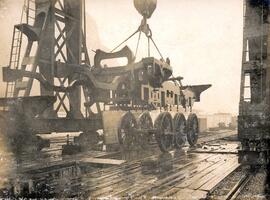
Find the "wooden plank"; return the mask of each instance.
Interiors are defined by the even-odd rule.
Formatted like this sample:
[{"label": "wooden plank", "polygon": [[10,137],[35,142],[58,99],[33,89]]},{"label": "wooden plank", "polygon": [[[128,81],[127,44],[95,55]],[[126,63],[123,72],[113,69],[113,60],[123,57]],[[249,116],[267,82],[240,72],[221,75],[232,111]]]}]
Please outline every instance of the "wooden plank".
[{"label": "wooden plank", "polygon": [[238,162],[237,158],[236,157],[226,161],[223,165],[212,172],[203,177],[202,179],[193,184],[188,188],[193,189],[198,189],[203,185],[209,183],[207,182],[211,182],[219,176],[222,175],[226,174],[227,170],[230,170],[230,167],[234,165],[234,164]]},{"label": "wooden plank", "polygon": [[[229,160],[228,160],[225,166],[224,166],[217,168],[217,171],[215,171],[212,173],[207,174],[206,176],[202,177],[202,179],[189,186],[188,189],[193,190],[196,191],[194,190],[205,191],[199,188],[204,184],[208,184],[208,180],[210,182],[214,181],[216,182],[219,180],[216,180],[218,176],[219,173],[220,176],[220,171],[223,171],[223,173],[225,168],[225,173],[224,172],[225,176],[227,173],[226,173],[227,171],[231,171],[231,166],[236,162],[237,164],[237,160],[233,160],[235,159],[233,158]],[[177,193],[178,193],[179,189],[180,191],[183,190],[178,188],[176,184],[175,186],[171,188],[165,192],[161,193],[162,197],[167,197],[172,196]],[[186,189],[187,189],[187,188],[183,188]],[[206,190],[205,192],[207,192]],[[218,170],[218,173],[217,172]]]},{"label": "wooden plank", "polygon": [[123,179],[117,184],[110,185],[109,187],[103,188],[100,190],[98,190],[92,194],[94,198],[99,197],[109,196],[116,197],[120,198],[128,194],[129,194],[128,189],[128,188],[132,187],[133,188],[143,189],[147,188],[151,188],[154,177],[155,176],[145,176],[141,175],[139,172],[132,175],[133,176],[124,177],[123,175]]},{"label": "wooden plank", "polygon": [[211,151],[203,150],[192,150],[187,152],[194,153],[204,153],[219,154],[238,154],[238,150],[230,151],[225,150],[223,151],[217,151],[213,150],[215,151],[209,150]]},{"label": "wooden plank", "polygon": [[[160,181],[158,180],[157,180],[155,175],[149,175],[145,176],[144,174],[142,177],[141,173],[137,174],[138,175],[130,174],[130,171],[127,172],[129,173],[120,179],[124,179],[120,181],[122,182],[128,180],[128,179],[136,181],[135,182],[135,184],[130,185],[127,183],[126,182],[125,188],[118,187],[112,194],[114,195],[112,196],[121,196],[126,194],[127,193],[131,193],[140,196],[140,195],[145,193],[153,188],[159,187],[160,185],[156,183]],[[168,172],[168,175],[171,174],[175,175],[176,179],[183,177],[183,175],[186,174],[182,171],[179,172],[175,168],[173,171],[178,172],[178,173],[179,174],[175,174],[172,172]],[[178,166],[177,169],[181,169],[190,166],[190,163],[188,163],[186,164]],[[213,155],[205,157],[205,155],[203,159],[204,160],[214,156],[215,157],[214,155]],[[109,180],[110,182],[114,182],[114,180]],[[200,158],[197,162],[199,161],[202,161]],[[177,158],[177,160],[180,159],[181,161],[181,158]],[[120,177],[118,177],[117,180],[118,181]],[[197,161],[193,161],[194,162],[196,162]],[[113,187],[115,186],[110,186]],[[146,185],[147,183],[147,187]]]},{"label": "wooden plank", "polygon": [[193,184],[188,187],[191,189],[198,189],[202,187],[204,185],[209,183],[207,182],[211,182],[216,179],[216,177],[220,176],[220,174],[222,174],[226,173],[227,170],[231,168],[230,167],[235,163],[230,162],[231,164],[230,166],[229,164],[225,164],[215,170],[210,173],[207,174],[199,180],[197,181]]},{"label": "wooden plank", "polygon": [[[172,187],[169,184],[173,182],[178,182],[182,180],[183,179],[185,179],[186,171],[190,171],[194,173],[197,171],[199,166],[194,165],[194,164],[208,160],[215,160],[213,159],[217,157],[217,155],[211,155],[206,157],[202,156],[205,158],[196,158],[199,160],[195,161],[194,161],[184,164],[181,162],[182,158],[178,158],[173,162],[179,162],[183,164],[175,166],[172,170],[167,172],[168,173],[162,174],[167,178],[163,178],[162,180],[159,179],[157,180],[155,175],[145,176],[145,175],[142,177],[146,177],[146,181],[145,178],[139,178],[139,180],[137,175],[136,178],[136,185],[141,186],[143,187],[138,187],[134,185],[131,186],[126,188],[125,189],[118,192],[113,193],[113,195],[120,196],[124,195],[127,193],[131,193],[136,195],[139,196],[145,193],[147,194],[150,192],[154,192],[158,193],[159,190],[160,192],[160,187]],[[163,179],[167,179],[168,181],[169,182],[164,181]],[[130,177],[129,174],[126,178]],[[148,186],[146,186],[146,183],[148,183]],[[181,169],[185,169],[184,171]],[[174,178],[171,177],[173,176]]]},{"label": "wooden plank", "polygon": [[[209,159],[212,157],[217,159],[217,157],[219,156],[215,155],[208,158],[195,162],[194,161],[183,166],[179,168],[175,168],[171,171],[169,173],[165,178],[161,179],[160,180],[155,178],[154,182],[151,185],[151,187],[144,187],[141,189],[140,190],[136,189],[129,193],[133,193],[135,198],[141,196],[150,191],[157,190],[165,185],[169,184],[173,185],[173,182],[179,182],[183,180],[183,179],[187,179],[191,177],[199,171],[200,171],[210,166],[212,166],[211,165],[208,160]],[[182,168],[186,168],[185,170],[181,170],[179,169],[184,169]],[[175,172],[177,173],[172,173]]]},{"label": "wooden plank", "polygon": [[198,199],[205,199],[207,197],[207,193],[206,191],[198,190],[194,190],[186,188],[185,189],[181,189],[174,195],[172,196],[174,197],[178,200],[190,200],[195,199],[193,200]]},{"label": "wooden plank", "polygon": [[96,158],[84,158],[82,159],[78,162],[86,164],[90,163],[88,164],[98,164],[113,165],[120,165],[126,162],[126,160],[120,160],[112,159]]},{"label": "wooden plank", "polygon": [[210,166],[204,169],[198,173],[196,173],[196,175],[189,179],[188,179],[179,185],[175,186],[181,188],[185,188],[197,182],[206,175],[210,173],[216,169],[216,168],[220,167],[225,164],[224,158],[222,155],[220,158],[219,156],[219,161],[214,163]]},{"label": "wooden plank", "polygon": [[[133,161],[126,166],[125,165],[124,163],[120,169],[119,167],[115,168],[116,167],[110,168],[108,174],[104,172],[107,170],[102,170],[102,174],[98,173],[95,175],[100,178],[97,179],[92,176],[86,176],[85,180],[89,180],[90,185],[87,182],[89,181],[84,182],[84,185],[87,185],[87,189],[88,188],[92,186],[94,187],[98,185],[99,189],[101,186],[102,188],[111,186],[120,182],[118,181],[122,181],[121,182],[131,176],[132,176],[133,172],[137,171],[136,172],[140,171],[140,167],[139,163],[137,166],[138,161],[135,162]],[[191,162],[193,163],[200,162],[204,160],[214,160],[210,158],[217,157],[217,155],[203,155],[196,158],[199,160],[194,160]],[[175,158],[175,159],[181,163],[183,164],[179,166],[178,165],[177,169],[180,168],[180,169],[186,166],[187,165],[183,165],[184,160],[181,156],[180,158]],[[119,177],[119,173],[123,173],[123,169],[122,167],[125,166],[125,169],[124,171],[128,171],[128,176],[124,177]],[[134,185],[131,187],[128,186],[125,190],[134,190]],[[142,181],[136,181],[136,183],[143,184],[145,184],[145,180],[142,179]],[[136,162],[136,166],[132,167],[131,168],[132,163],[135,164]],[[100,182],[99,179],[101,179],[105,182]],[[133,167],[136,170],[134,171],[133,171]],[[191,164],[191,163],[187,163],[188,165]],[[95,185],[90,184],[92,183]],[[92,179],[95,178],[94,180]]]},{"label": "wooden plank", "polygon": [[100,154],[93,157],[98,158],[107,158],[111,157],[116,156],[119,154],[120,156],[120,153],[116,151],[112,151],[114,152],[103,152],[103,154]]},{"label": "wooden plank", "polygon": [[203,190],[208,191],[212,191],[212,189],[216,187],[221,181],[229,175],[241,165],[237,163],[236,164],[230,167],[227,172],[222,175],[215,178],[215,179],[210,182],[209,182],[201,187],[200,189]]},{"label": "wooden plank", "polygon": [[199,188],[202,190],[209,191],[217,185],[225,178],[240,166],[240,164],[238,163],[236,163],[230,167],[229,168],[227,171],[220,175],[216,177],[214,178],[216,179],[213,179],[206,184]]},{"label": "wooden plank", "polygon": [[158,196],[161,197],[170,197],[177,193],[177,192],[181,190],[181,189],[173,187],[174,188],[171,188],[165,192],[162,193]]}]

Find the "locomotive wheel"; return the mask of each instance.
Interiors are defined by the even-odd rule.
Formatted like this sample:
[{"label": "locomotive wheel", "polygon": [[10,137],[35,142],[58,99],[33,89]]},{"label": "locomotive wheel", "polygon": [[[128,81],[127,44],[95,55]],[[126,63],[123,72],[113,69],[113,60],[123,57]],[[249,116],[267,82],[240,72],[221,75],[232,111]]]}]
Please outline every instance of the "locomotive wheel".
[{"label": "locomotive wheel", "polygon": [[193,146],[197,143],[199,131],[199,125],[197,116],[195,114],[191,114],[188,116],[187,125],[187,138],[190,145]]},{"label": "locomotive wheel", "polygon": [[[149,112],[147,111],[146,111],[139,116],[138,121],[138,128],[142,130],[146,130],[153,129],[153,124],[152,119]],[[148,147],[150,142],[151,136],[149,133],[140,133],[139,136],[139,142],[142,148],[145,149]]]},{"label": "locomotive wheel", "polygon": [[130,112],[128,112],[123,115],[119,125],[118,128],[118,137],[120,145],[126,150],[130,150],[131,149],[135,146],[136,140],[135,134],[133,130],[137,128],[137,124],[136,119],[132,113]]},{"label": "locomotive wheel", "polygon": [[185,116],[181,113],[177,113],[174,117],[174,122],[175,134],[175,138],[174,143],[175,141],[175,147],[178,149],[182,147],[185,143],[186,139],[185,140],[186,128],[186,121]]},{"label": "locomotive wheel", "polygon": [[164,112],[160,114],[159,115],[155,121],[155,125],[153,126],[157,129],[157,133],[155,135],[157,141],[160,148],[162,152],[168,152],[171,148],[172,150],[173,142],[173,134],[171,134],[173,131],[173,125],[172,118],[171,114],[167,112]]}]

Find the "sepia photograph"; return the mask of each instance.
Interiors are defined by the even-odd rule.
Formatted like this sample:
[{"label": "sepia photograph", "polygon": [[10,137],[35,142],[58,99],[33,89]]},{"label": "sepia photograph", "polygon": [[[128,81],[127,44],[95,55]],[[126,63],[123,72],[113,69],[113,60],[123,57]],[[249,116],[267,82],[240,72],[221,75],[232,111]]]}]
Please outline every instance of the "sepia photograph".
[{"label": "sepia photograph", "polygon": [[270,35],[270,0],[0,0],[0,200],[22,199],[157,200],[270,200]]}]

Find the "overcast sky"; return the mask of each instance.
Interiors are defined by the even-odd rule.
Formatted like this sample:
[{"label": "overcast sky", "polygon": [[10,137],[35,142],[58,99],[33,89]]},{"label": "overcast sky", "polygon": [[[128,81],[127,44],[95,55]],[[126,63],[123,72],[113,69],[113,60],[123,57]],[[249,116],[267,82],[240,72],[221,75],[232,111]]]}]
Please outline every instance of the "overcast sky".
[{"label": "overcast sky", "polygon": [[[208,112],[230,112],[237,113],[238,111],[240,77],[242,46],[243,13],[242,0],[158,0],[157,8],[149,22],[154,38],[164,57],[169,57],[174,71],[174,76],[184,76],[183,84],[212,84],[213,86],[202,95],[201,102],[195,107]],[[119,43],[137,29],[141,21],[141,17],[133,6],[133,0],[86,0],[87,4],[88,50],[92,49],[103,48],[112,49]],[[19,23],[20,13],[20,9],[22,0],[10,0],[6,1],[0,0],[0,23],[1,27],[0,38],[0,66],[7,65],[13,24]],[[146,40],[143,40],[138,53],[141,57],[146,56],[147,49]],[[136,37],[127,44],[134,49],[138,37]],[[3,96],[3,83],[0,88]],[[153,49],[153,53],[157,56]]]}]

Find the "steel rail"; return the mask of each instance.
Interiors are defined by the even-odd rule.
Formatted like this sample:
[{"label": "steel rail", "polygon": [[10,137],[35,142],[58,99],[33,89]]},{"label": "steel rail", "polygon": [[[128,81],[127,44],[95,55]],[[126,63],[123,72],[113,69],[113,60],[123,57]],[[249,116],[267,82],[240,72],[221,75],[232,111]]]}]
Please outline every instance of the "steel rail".
[{"label": "steel rail", "polygon": [[233,200],[237,198],[241,192],[249,182],[251,179],[252,175],[248,172],[247,173],[243,175],[240,179],[234,186],[230,191],[225,197],[224,200]]}]

